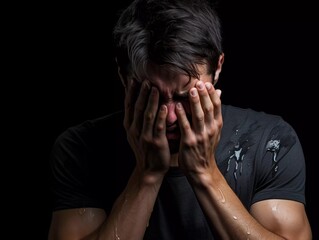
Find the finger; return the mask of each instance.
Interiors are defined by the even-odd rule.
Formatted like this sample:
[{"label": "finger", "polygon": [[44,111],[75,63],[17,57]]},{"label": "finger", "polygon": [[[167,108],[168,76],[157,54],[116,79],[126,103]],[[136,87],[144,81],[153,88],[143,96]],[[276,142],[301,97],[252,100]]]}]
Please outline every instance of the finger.
[{"label": "finger", "polygon": [[147,81],[143,81],[142,86],[136,101],[134,109],[134,115],[132,124],[134,127],[136,131],[140,132],[142,129],[144,113],[145,109],[149,94],[150,88],[149,84]]},{"label": "finger", "polygon": [[197,88],[200,99],[202,109],[204,113],[204,117],[206,124],[211,124],[214,119],[214,107],[208,91],[209,90],[208,87],[212,88],[212,84],[211,83],[207,84],[208,83],[204,84],[202,81],[198,81],[196,84],[196,88]]},{"label": "finger", "polygon": [[159,100],[159,95],[158,91],[155,87],[151,87],[151,92],[148,99],[146,108],[144,112],[144,116],[143,127],[142,133],[146,136],[151,137],[153,137],[153,134],[154,124],[158,108]]},{"label": "finger", "polygon": [[136,100],[136,93],[138,90],[138,85],[136,81],[137,80],[131,79],[129,82],[128,86],[126,87],[125,98],[124,106],[125,106],[124,125],[127,130],[131,125],[133,120],[134,114],[134,104]]},{"label": "finger", "polygon": [[178,121],[180,128],[181,134],[183,138],[188,137],[193,135],[192,132],[192,130],[189,122],[187,118],[186,113],[181,103],[179,101],[176,105],[176,113]]},{"label": "finger", "polygon": [[164,105],[162,105],[159,110],[155,125],[154,132],[154,137],[157,138],[162,138],[166,136],[166,125],[167,111],[167,107]]},{"label": "finger", "polygon": [[201,104],[197,89],[195,88],[191,88],[190,91],[189,97],[192,116],[192,125],[194,129],[195,132],[200,133],[204,130],[204,113]]}]

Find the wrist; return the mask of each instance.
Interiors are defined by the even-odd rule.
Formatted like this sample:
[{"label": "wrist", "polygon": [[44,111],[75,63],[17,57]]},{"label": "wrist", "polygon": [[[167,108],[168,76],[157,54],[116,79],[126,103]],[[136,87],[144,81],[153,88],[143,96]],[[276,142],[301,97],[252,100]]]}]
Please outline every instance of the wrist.
[{"label": "wrist", "polygon": [[166,173],[166,171],[164,172],[158,172],[146,170],[137,169],[137,167],[133,173],[138,180],[140,186],[148,186],[161,184],[162,181]]},{"label": "wrist", "polygon": [[194,187],[198,188],[207,189],[217,185],[223,178],[222,174],[221,173],[218,168],[214,168],[212,169],[208,169],[204,171],[193,172],[188,174],[188,178]]}]

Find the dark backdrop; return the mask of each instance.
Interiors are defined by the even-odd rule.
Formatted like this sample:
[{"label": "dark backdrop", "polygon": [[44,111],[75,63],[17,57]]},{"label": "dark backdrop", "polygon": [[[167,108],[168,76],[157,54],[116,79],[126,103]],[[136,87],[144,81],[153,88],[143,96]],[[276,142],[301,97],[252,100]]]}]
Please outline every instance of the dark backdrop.
[{"label": "dark backdrop", "polygon": [[[28,226],[22,234],[37,239],[46,239],[51,215],[50,207],[49,172],[48,160],[50,149],[56,137],[69,126],[109,113],[122,107],[123,90],[117,77],[111,44],[111,31],[119,10],[129,1],[118,1],[106,6],[87,2],[73,4],[55,3],[36,6],[38,10],[31,10],[25,21],[21,21],[22,36],[26,44],[22,46],[23,78],[19,89],[21,114],[16,118],[21,126],[27,130],[19,140],[24,146],[28,146],[24,152],[23,163],[16,172],[24,179],[18,183],[18,191],[27,190],[27,194],[20,194],[25,200],[18,202],[20,216]],[[222,102],[280,115],[292,125],[298,133],[305,152],[307,167],[307,210],[313,229],[314,239],[318,238],[318,222],[315,213],[319,212],[317,203],[319,199],[314,192],[318,189],[316,175],[318,171],[317,142],[318,130],[316,114],[318,110],[317,104],[318,58],[318,23],[313,14],[313,7],[306,3],[302,5],[283,5],[270,1],[264,1],[233,3],[229,1],[220,1],[218,8],[223,21],[225,62],[218,86],[222,89]],[[36,220],[28,221],[31,216]]]}]

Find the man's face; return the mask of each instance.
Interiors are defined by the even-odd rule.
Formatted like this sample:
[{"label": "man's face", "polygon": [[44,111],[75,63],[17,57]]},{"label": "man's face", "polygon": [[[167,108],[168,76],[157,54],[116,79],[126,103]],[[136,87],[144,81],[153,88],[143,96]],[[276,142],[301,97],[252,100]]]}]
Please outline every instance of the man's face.
[{"label": "man's face", "polygon": [[176,104],[179,102],[181,102],[188,116],[189,120],[191,124],[191,112],[188,98],[189,90],[195,86],[196,82],[200,80],[204,82],[212,82],[212,75],[207,73],[206,64],[205,66],[199,65],[198,68],[200,75],[200,79],[193,78],[189,79],[188,75],[179,74],[171,72],[157,66],[152,66],[150,70],[149,79],[147,79],[150,83],[150,84],[158,89],[160,94],[160,105],[164,103],[167,107],[168,111],[166,122],[166,134],[169,144],[171,153],[175,153],[179,151],[180,133],[177,117],[175,110]]}]

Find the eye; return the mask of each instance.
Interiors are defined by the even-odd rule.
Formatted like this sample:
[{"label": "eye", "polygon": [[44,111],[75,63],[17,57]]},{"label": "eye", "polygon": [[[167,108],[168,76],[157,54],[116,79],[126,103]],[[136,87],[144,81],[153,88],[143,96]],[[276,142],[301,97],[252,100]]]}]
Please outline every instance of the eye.
[{"label": "eye", "polygon": [[173,99],[175,100],[173,101],[180,102],[188,102],[188,95],[181,96],[177,95],[175,95]]},{"label": "eye", "polygon": [[162,95],[159,96],[159,101],[160,103],[164,103],[164,104],[171,101],[184,103],[188,103],[189,102],[188,98],[188,93],[184,93],[186,94],[174,94],[172,98],[166,98]]}]

